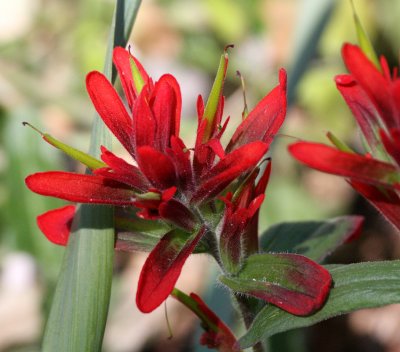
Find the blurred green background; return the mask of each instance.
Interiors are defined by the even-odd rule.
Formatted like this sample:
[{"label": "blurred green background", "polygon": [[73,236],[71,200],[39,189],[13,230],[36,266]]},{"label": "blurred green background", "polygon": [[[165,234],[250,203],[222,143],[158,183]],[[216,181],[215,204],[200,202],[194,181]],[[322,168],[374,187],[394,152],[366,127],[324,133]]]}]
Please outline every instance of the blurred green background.
[{"label": "blurred green background", "polygon": [[[143,0],[131,39],[132,50],[155,79],[165,72],[173,73],[180,82],[184,101],[182,135],[189,146],[195,141],[193,131],[196,127],[196,100],[199,93],[206,97],[212,83],[220,55],[225,45],[233,43],[227,80],[225,117],[231,116],[229,134],[240,121],[243,104],[241,85],[235,71],[239,69],[245,80],[249,109],[277,83],[277,71],[282,66],[288,69],[290,107],[285,125],[272,147],[273,172],[260,219],[262,228],[280,221],[324,218],[356,212],[368,215],[366,233],[359,243],[340,252],[334,259],[344,262],[400,257],[398,238],[365,202],[357,198],[344,180],[300,167],[286,152],[286,146],[297,138],[325,142],[325,132],[332,131],[340,138],[357,147],[360,143],[351,114],[336,90],[332,77],[345,71],[339,52],[344,41],[356,42],[350,3],[346,0],[185,0]],[[30,193],[24,186],[24,178],[32,172],[57,169],[82,171],[80,167],[41,140],[40,136],[20,124],[27,121],[67,143],[83,150],[88,149],[93,110],[84,88],[84,78],[89,71],[102,68],[114,2],[110,0],[15,0],[0,2],[0,316],[0,351],[37,351],[52,292],[59,270],[63,250],[47,242],[35,225],[36,215],[63,203]],[[145,257],[141,254],[118,254],[115,266],[115,281],[104,349],[111,352],[146,351],[187,351],[191,343],[195,318],[172,301],[168,306],[175,338],[168,342],[163,308],[148,317],[141,314],[134,307],[134,292],[140,267]],[[357,11],[378,52],[385,55],[392,65],[398,65],[400,1],[354,0]],[[368,319],[355,317],[332,324],[342,324],[333,335],[344,327],[354,339],[341,337],[342,344],[331,344],[323,351],[400,351],[400,340],[396,334],[378,334],[383,323],[364,324]],[[213,283],[204,282],[203,277],[213,278],[214,267],[207,258],[192,258],[179,283],[187,291],[203,292],[214,303],[216,296]],[[271,351],[300,351],[299,343],[304,342],[304,351],[320,351],[320,335],[328,342],[332,326],[319,326],[306,332],[295,332],[271,341]],[[357,336],[366,336],[367,346],[357,344]],[[398,313],[393,325],[400,327]],[[116,143],[115,150],[124,153]]]}]

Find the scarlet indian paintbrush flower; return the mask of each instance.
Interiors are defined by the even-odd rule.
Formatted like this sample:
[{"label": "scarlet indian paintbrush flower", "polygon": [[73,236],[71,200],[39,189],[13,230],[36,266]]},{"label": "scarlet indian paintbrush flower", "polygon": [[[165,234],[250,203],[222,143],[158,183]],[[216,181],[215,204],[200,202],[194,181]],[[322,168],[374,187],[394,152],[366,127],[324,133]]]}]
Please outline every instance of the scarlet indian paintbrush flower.
[{"label": "scarlet indian paintbrush flower", "polygon": [[351,110],[366,140],[369,150],[365,155],[356,154],[351,150],[338,144],[339,149],[322,144],[306,142],[299,142],[290,146],[289,150],[296,159],[311,167],[326,172],[346,177],[352,187],[367,199],[390,221],[400,230],[400,183],[400,81],[397,67],[391,73],[386,60],[382,56],[378,67],[364,54],[360,47],[350,44],[345,44],[342,51],[343,59],[350,73],[337,76],[335,79],[337,87]]},{"label": "scarlet indian paintbrush flower", "polygon": [[[195,148],[188,148],[179,136],[181,108],[181,91],[173,75],[166,74],[154,83],[138,60],[123,48],[115,48],[113,57],[125,95],[127,107],[106,77],[97,71],[89,73],[86,80],[87,91],[100,117],[129,153],[132,159],[129,163],[102,146],[100,161],[91,164],[92,173],[84,175],[66,172],[44,172],[27,176],[26,183],[33,192],[80,203],[110,204],[116,206],[116,228],[144,233],[154,230],[149,223],[163,224],[164,233],[151,245],[147,242],[142,245],[151,251],[140,275],[136,300],[140,311],[150,312],[160,305],[172,291],[187,257],[201,247],[215,257],[227,275],[235,275],[249,256],[258,252],[257,225],[258,210],[264,198],[270,166],[262,173],[258,165],[268,150],[274,136],[284,121],[286,110],[286,72],[282,69],[279,74],[279,85],[263,98],[241,123],[224,149],[220,141],[229,119],[222,121],[224,102],[222,91],[228,63],[226,51],[221,57],[218,72],[207,103],[198,97],[198,124]],[[301,256],[282,253],[278,261],[284,260],[290,270],[281,273],[288,288],[287,292],[265,282],[245,292],[258,297],[272,297],[270,301],[282,308],[300,315],[309,314],[320,307],[328,294],[331,278],[325,269]],[[67,244],[75,207],[69,206],[40,215],[38,225],[49,239],[58,244]],[[291,301],[298,286],[301,291],[300,297],[308,297],[303,306],[296,295],[295,309]],[[122,236],[117,236],[116,249],[126,249],[129,244]],[[306,277],[310,271],[315,278],[312,288],[306,288]],[[293,266],[299,267],[297,274],[293,274]],[[137,230],[141,223],[146,229]],[[276,299],[280,292],[286,296]],[[310,300],[317,302],[314,306],[309,304]],[[265,288],[269,294],[261,294]]]}]

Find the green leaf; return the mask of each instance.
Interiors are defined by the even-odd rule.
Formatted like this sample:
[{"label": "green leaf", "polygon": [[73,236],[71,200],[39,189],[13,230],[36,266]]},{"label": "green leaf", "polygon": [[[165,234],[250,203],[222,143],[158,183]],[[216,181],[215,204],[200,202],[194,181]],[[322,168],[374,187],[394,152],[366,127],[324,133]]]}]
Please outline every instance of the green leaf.
[{"label": "green leaf", "polygon": [[324,221],[311,221],[282,223],[271,226],[260,238],[260,246],[264,252],[287,252],[301,254],[320,263],[339,246],[354,237],[359,233],[363,220],[362,216],[343,216]]},{"label": "green leaf", "polygon": [[[75,216],[71,237],[66,250],[49,317],[46,326],[42,348],[43,352],[101,351],[103,337],[107,316],[111,290],[113,265],[114,243],[113,208],[104,206],[81,205],[78,212],[79,216]],[[126,46],[141,0],[117,0],[105,63],[104,74],[114,82],[116,77],[116,71],[112,69],[112,51],[115,46]],[[89,153],[96,158],[100,155],[100,145],[111,147],[111,136],[102,120],[96,115],[93,125]]]},{"label": "green leaf", "polygon": [[108,223],[112,223],[112,214],[110,207],[100,206],[91,206],[81,205],[74,220],[79,222],[79,226],[70,237],[65,254],[50,313],[46,326],[42,349],[44,351],[100,351],[103,337],[109,302],[112,276],[113,261],[114,231],[108,227]]},{"label": "green leaf", "polygon": [[247,348],[275,334],[295,328],[306,327],[327,319],[354,311],[360,309],[377,307],[400,302],[400,260],[391,261],[364,263],[360,263],[348,265],[332,266],[326,266],[331,272],[334,284],[326,303],[320,311],[308,317],[300,317],[292,315],[272,306],[267,306],[262,309],[245,335],[239,340],[241,348]]},{"label": "green leaf", "polygon": [[244,263],[242,268],[236,276],[220,276],[220,281],[234,291],[255,297],[271,303],[293,314],[300,315],[306,315],[310,314],[319,308],[324,302],[329,291],[331,283],[331,277],[329,273],[326,269],[309,259],[303,256],[295,254],[282,253],[280,254],[257,254],[249,256]]}]

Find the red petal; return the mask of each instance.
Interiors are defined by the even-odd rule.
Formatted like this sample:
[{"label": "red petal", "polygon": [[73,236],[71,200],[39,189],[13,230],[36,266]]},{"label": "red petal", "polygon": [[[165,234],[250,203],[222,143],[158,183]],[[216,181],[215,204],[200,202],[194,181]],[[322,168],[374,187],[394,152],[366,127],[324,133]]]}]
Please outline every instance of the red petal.
[{"label": "red petal", "polygon": [[266,167],[255,188],[255,195],[260,195],[265,193],[269,180],[271,172],[272,164],[271,160]]},{"label": "red petal", "polygon": [[49,241],[55,244],[65,246],[67,245],[71,229],[72,222],[74,217],[76,207],[73,205],[70,205],[55,209],[54,209],[42,214],[37,217],[37,222],[38,226],[43,233]]},{"label": "red petal", "polygon": [[111,204],[116,205],[132,205],[134,200],[135,193],[126,187],[128,186],[100,176],[85,175],[65,172],[52,171],[33,174],[27,177],[25,181],[28,188],[34,192],[42,195],[54,197],[74,202],[83,203]]},{"label": "red petal", "polygon": [[241,123],[232,137],[227,148],[227,152],[251,142],[258,141],[262,141],[269,145],[272,141],[275,135],[283,123],[286,113],[286,107],[287,103],[286,98],[286,86],[287,78],[285,70],[281,69],[279,75],[280,84],[271,91],[267,96],[263,98],[249,114],[245,120]]},{"label": "red petal", "polygon": [[134,57],[125,49],[121,47],[115,47],[113,53],[113,61],[118,71],[121,83],[125,93],[129,106],[132,107],[137,95],[137,93],[133,79],[133,77],[130,60],[133,59],[141,74],[144,79],[145,84],[147,83],[149,78],[148,75],[138,60]]},{"label": "red petal", "polygon": [[150,146],[154,147],[155,145],[156,125],[156,121],[151,110],[149,103],[149,87],[148,85],[143,88],[141,93],[136,101],[133,109],[133,113],[135,133],[135,137],[136,149],[142,146]]},{"label": "red petal", "polygon": [[190,159],[190,153],[183,142],[179,137],[173,136],[171,138],[171,148],[168,152],[174,162],[181,189],[185,191],[189,188],[193,187],[193,176],[192,167]]},{"label": "red petal", "polygon": [[108,150],[103,146],[101,148],[101,159],[111,168],[102,168],[94,170],[94,174],[106,177],[131,186],[136,189],[142,191],[146,191],[151,186],[139,168],[126,162],[126,161],[118,157]]},{"label": "red petal", "polygon": [[217,164],[206,173],[203,178],[200,187],[193,196],[192,200],[196,202],[211,198],[219,194],[224,189],[234,180],[238,177],[256,166],[256,165],[268,149],[268,145],[262,142],[253,142],[237,149],[227,155]]},{"label": "red petal", "polygon": [[163,75],[155,85],[153,93],[154,98],[151,103],[151,108],[157,124],[156,139],[156,143],[157,149],[164,152],[170,145],[171,136],[179,136],[181,108],[182,103],[181,98],[181,94],[179,85],[175,78],[171,75]]},{"label": "red petal", "polygon": [[193,231],[197,223],[196,219],[192,212],[184,205],[180,202],[174,199],[162,203],[159,207],[159,213],[162,218],[189,232]]},{"label": "red petal", "polygon": [[363,183],[352,180],[350,183],[352,187],[374,205],[376,209],[380,212],[400,231],[400,198],[394,190],[386,188],[376,187],[376,186]]},{"label": "red petal", "polygon": [[204,108],[205,108],[203,99],[201,95],[198,95],[197,103],[196,107],[197,106],[198,121],[199,125],[201,121],[204,114]]},{"label": "red petal", "polygon": [[162,153],[151,147],[147,146],[142,146],[137,151],[138,156],[137,159],[138,163],[141,170],[152,184],[158,189],[165,189],[173,186],[177,183],[175,168],[173,163],[170,157]]},{"label": "red petal", "polygon": [[399,166],[400,164],[400,129],[396,128],[396,129],[392,128],[388,134],[385,130],[380,130],[380,134],[381,140],[386,150],[392,157]]},{"label": "red petal", "polygon": [[374,132],[379,126],[379,122],[377,119],[378,114],[375,107],[363,89],[357,83],[351,75],[340,75],[335,78],[336,85],[356,119],[357,122],[363,134],[371,147],[374,149],[379,142]]},{"label": "red petal", "polygon": [[397,117],[392,105],[390,86],[391,82],[381,74],[381,73],[375,66],[364,54],[358,46],[350,44],[346,44],[343,46],[342,53],[343,59],[348,69],[355,79],[366,93],[374,104],[388,128],[397,127],[399,122],[395,121]]},{"label": "red petal", "polygon": [[161,304],[168,296],[171,292],[181,272],[183,266],[187,258],[191,254],[206,230],[203,227],[199,232],[192,235],[183,241],[178,237],[183,237],[176,231],[172,231],[166,234],[160,241],[148,257],[142,269],[139,280],[136,300],[138,308],[145,313],[151,312]]},{"label": "red petal", "polygon": [[106,125],[131,155],[134,155],[134,150],[132,142],[133,130],[132,120],[125,108],[125,107],[116,91],[107,79],[102,73],[95,71],[88,73],[86,80],[86,84],[87,90],[95,108]]},{"label": "red petal", "polygon": [[207,319],[202,318],[199,314],[199,318],[203,320],[203,324],[207,327],[206,331],[201,337],[201,344],[205,345],[209,348],[216,348],[220,352],[239,352],[239,348],[236,348],[236,339],[235,337],[227,325],[211,310],[199,296],[192,292],[189,296],[197,302],[197,307]]},{"label": "red petal", "polygon": [[393,165],[380,161],[362,156],[357,154],[344,152],[323,144],[306,142],[298,142],[289,146],[289,150],[293,157],[308,166],[324,172],[347,177],[360,181],[378,185],[390,185],[398,181],[399,177],[397,170]]}]

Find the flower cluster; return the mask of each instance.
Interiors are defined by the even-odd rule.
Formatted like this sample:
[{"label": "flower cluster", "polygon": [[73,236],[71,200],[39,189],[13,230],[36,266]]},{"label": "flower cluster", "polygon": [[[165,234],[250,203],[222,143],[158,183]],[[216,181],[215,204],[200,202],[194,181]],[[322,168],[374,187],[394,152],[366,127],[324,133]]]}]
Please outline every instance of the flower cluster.
[{"label": "flower cluster", "polygon": [[[155,82],[150,78],[138,60],[123,48],[115,48],[113,60],[119,74],[125,97],[126,104],[103,74],[96,71],[89,73],[86,80],[87,91],[100,117],[130,155],[130,163],[101,146],[101,160],[91,164],[92,174],[81,174],[57,171],[37,173],[27,177],[26,184],[33,192],[78,203],[110,204],[116,206],[115,220],[117,232],[116,249],[142,249],[150,251],[139,278],[136,302],[141,311],[150,312],[160,305],[171,293],[187,258],[192,252],[207,252],[214,256],[228,278],[233,277],[244,267],[250,268],[246,260],[253,255],[269,263],[270,275],[267,269],[261,281],[251,280],[252,288],[246,287],[245,293],[266,300],[294,314],[306,315],[321,307],[328,293],[331,282],[330,274],[322,267],[303,256],[287,253],[265,257],[259,254],[257,228],[259,207],[263,201],[270,171],[270,162],[262,162],[275,135],[283,123],[286,112],[286,72],[282,69],[279,74],[279,84],[244,118],[225,147],[220,143],[229,119],[223,120],[224,97],[222,92],[229,58],[225,52],[221,57],[218,73],[206,104],[200,95],[197,103],[198,123],[195,146],[188,148],[179,136],[181,112],[181,94],[179,85],[173,75],[165,74]],[[70,235],[75,206],[71,205],[50,211],[38,217],[39,227],[52,242],[65,246]]]},{"label": "flower cluster", "polygon": [[295,143],[289,147],[290,152],[296,159],[313,168],[326,172],[346,177],[351,186],[372,203],[396,228],[400,229],[400,183],[400,80],[397,76],[398,70],[394,69],[392,75],[385,58],[381,57],[379,67],[376,67],[358,46],[350,44],[344,44],[342,52],[344,61],[350,73],[340,75],[335,78],[337,87],[351,110],[362,132],[369,150],[365,155],[358,154],[342,144],[337,142],[337,149],[323,144],[304,142]]}]

